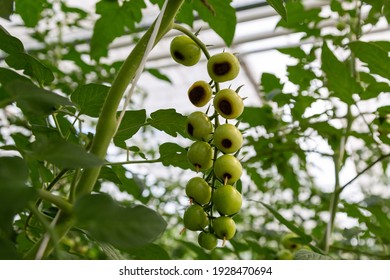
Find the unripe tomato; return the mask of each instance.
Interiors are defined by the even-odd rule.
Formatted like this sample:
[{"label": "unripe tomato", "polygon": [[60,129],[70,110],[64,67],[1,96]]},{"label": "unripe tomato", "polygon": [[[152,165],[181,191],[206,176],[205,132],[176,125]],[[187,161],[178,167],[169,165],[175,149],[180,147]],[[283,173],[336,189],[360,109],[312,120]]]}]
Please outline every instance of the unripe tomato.
[{"label": "unripe tomato", "polygon": [[229,216],[237,213],[241,209],[242,203],[242,197],[240,193],[238,192],[236,188],[230,185],[225,185],[218,187],[215,191],[213,197],[213,201],[215,208],[220,214]]},{"label": "unripe tomato", "polygon": [[237,127],[231,124],[226,123],[219,126],[215,129],[214,136],[213,140],[215,145],[218,149],[224,153],[229,153],[231,154],[237,152],[242,146],[243,142],[243,138],[241,133]]},{"label": "unripe tomato", "polygon": [[296,241],[297,240],[293,240],[300,237],[296,234],[292,232],[289,233],[285,234],[282,238],[281,243],[284,248],[293,251],[295,251],[301,248],[303,246]]},{"label": "unripe tomato", "polygon": [[176,37],[171,41],[170,48],[170,52],[173,59],[178,63],[187,66],[192,66],[198,63],[200,59],[201,55],[201,50],[199,46],[189,37],[185,35],[181,35]]},{"label": "unripe tomato", "polygon": [[212,190],[208,183],[202,178],[200,177],[194,177],[189,180],[187,184],[185,189],[187,196],[191,198],[192,200],[201,205],[208,204],[206,203],[210,202],[211,196],[211,190]]},{"label": "unripe tomato", "polygon": [[239,62],[237,58],[234,54],[228,52],[224,52],[211,56],[207,64],[207,68],[210,78],[216,82],[224,82],[232,80],[237,77],[240,70],[240,66]]},{"label": "unripe tomato", "polygon": [[208,217],[206,213],[201,206],[197,205],[198,204],[193,204],[187,208],[184,214],[183,219],[184,225],[186,229],[194,231],[201,230],[207,226],[209,222]]},{"label": "unripe tomato", "polygon": [[285,249],[283,249],[277,253],[277,258],[280,260],[292,260],[293,258],[293,253],[289,250]]},{"label": "unripe tomato", "polygon": [[242,113],[244,109],[243,99],[239,96],[237,92],[231,89],[222,89],[215,95],[213,103],[215,110],[223,117],[227,119],[233,119],[239,117]]},{"label": "unripe tomato", "polygon": [[187,152],[187,157],[190,163],[197,169],[201,170],[205,170],[211,168],[213,164],[213,150],[211,146],[211,145],[206,142],[200,141],[195,141],[190,147]]},{"label": "unripe tomato", "polygon": [[210,84],[205,81],[199,80],[201,81],[197,81],[191,85],[191,86],[188,90],[188,97],[190,101],[194,106],[198,107],[202,107],[206,105],[210,100],[212,96],[212,89],[210,85]]},{"label": "unripe tomato", "polygon": [[213,233],[205,232],[201,232],[198,237],[198,242],[201,247],[208,250],[212,250],[216,247],[218,242],[217,238]]},{"label": "unripe tomato", "polygon": [[234,237],[236,230],[236,226],[234,220],[230,217],[226,216],[222,216],[217,218],[213,221],[213,226],[214,232],[218,238],[226,240],[229,240]]},{"label": "unripe tomato", "polygon": [[219,179],[223,182],[231,185],[235,183],[235,182],[239,180],[242,174],[242,166],[240,162],[234,156],[229,154],[226,154],[221,156],[215,161],[214,168],[214,172],[218,179]]},{"label": "unripe tomato", "polygon": [[187,117],[187,124],[186,129],[188,134],[191,138],[196,140],[207,141],[211,139],[214,128],[211,122],[206,114],[200,111],[196,111],[192,113]]}]

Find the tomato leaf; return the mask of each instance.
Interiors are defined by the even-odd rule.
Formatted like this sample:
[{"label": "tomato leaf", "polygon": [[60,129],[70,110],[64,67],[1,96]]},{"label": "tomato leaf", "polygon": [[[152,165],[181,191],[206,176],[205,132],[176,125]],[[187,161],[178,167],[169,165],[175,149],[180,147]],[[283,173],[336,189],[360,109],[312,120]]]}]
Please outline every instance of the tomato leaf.
[{"label": "tomato leaf", "polygon": [[190,169],[191,167],[190,163],[188,162],[187,155],[187,150],[184,148],[175,143],[166,142],[161,145],[160,145],[159,149],[160,155],[160,159],[163,165],[166,166],[172,166],[179,167],[183,169]]},{"label": "tomato leaf", "polygon": [[132,195],[134,198],[139,199],[142,194],[144,187],[136,176],[133,176],[133,178],[128,178],[127,173],[130,173],[127,169],[122,166],[114,166],[110,167],[104,166],[101,170],[99,177],[103,179],[114,183],[118,187],[120,191],[125,192]]},{"label": "tomato leaf", "polygon": [[177,137],[177,134],[183,135],[182,136],[187,138],[187,134],[185,130],[185,127],[187,119],[186,117],[179,113],[174,109],[161,109],[151,113],[150,117],[147,122],[152,126],[157,129],[166,133],[174,137]]},{"label": "tomato leaf", "polygon": [[[0,49],[9,54],[13,53],[24,52],[24,47],[21,41],[17,38],[11,35],[0,25],[0,40],[1,44],[0,45]],[[0,12],[1,10],[1,3],[0,5]]]},{"label": "tomato leaf", "polygon": [[35,27],[38,23],[41,18],[41,14],[44,9],[48,6],[47,0],[33,0],[35,1],[27,0],[18,0],[16,1],[15,2],[15,9],[17,13],[21,16],[24,22],[27,27]]},{"label": "tomato leaf", "polygon": [[276,219],[288,228],[293,232],[297,234],[300,237],[303,244],[309,243],[312,239],[312,238],[291,222],[284,218],[279,212],[269,205],[265,203],[261,202],[260,202],[263,206],[267,208],[274,216]]},{"label": "tomato leaf", "polygon": [[4,18],[5,19],[9,19],[10,15],[12,15],[14,11],[14,0],[4,0],[0,1],[0,17]]},{"label": "tomato leaf", "polygon": [[80,109],[80,114],[84,114],[93,117],[98,117],[100,113],[108,93],[109,87],[103,85],[97,84],[86,84],[88,85],[83,85],[79,87],[72,93],[71,98],[72,101],[77,104]]},{"label": "tomato leaf", "polygon": [[278,14],[286,21],[287,21],[287,14],[285,6],[283,0],[267,0],[268,4],[273,7]]},{"label": "tomato leaf", "polygon": [[50,91],[45,90],[40,88],[29,82],[21,80],[14,80],[7,84],[5,88],[13,100],[16,101],[17,105],[20,109],[26,113],[39,116],[52,114],[60,106],[69,106],[73,105],[67,98],[56,94]]},{"label": "tomato leaf", "polygon": [[297,260],[331,260],[333,259],[329,257],[315,252],[303,249],[301,249],[294,254],[294,259]]},{"label": "tomato leaf", "polygon": [[52,163],[61,168],[85,168],[94,167],[102,165],[105,162],[93,154],[89,153],[81,146],[71,142],[66,141],[58,136],[44,137],[46,136],[39,135],[36,140],[32,145],[32,149],[30,155],[34,158]]},{"label": "tomato leaf", "polygon": [[325,42],[323,45],[321,57],[322,63],[322,69],[326,75],[328,88],[333,92],[334,96],[338,97],[342,101],[348,104],[353,104],[354,102],[352,95],[354,93],[359,93],[359,86],[355,80],[351,75],[347,65],[340,61],[338,59],[330,49]]},{"label": "tomato leaf", "polygon": [[27,206],[29,202],[35,199],[35,189],[26,186],[29,175],[29,170],[26,162],[21,157],[1,157],[0,160],[0,230],[5,238],[11,237],[12,229],[12,224],[14,216],[20,211]]},{"label": "tomato leaf", "polygon": [[169,260],[171,259],[168,253],[165,249],[158,245],[150,243],[142,247],[133,249],[126,251],[131,255],[131,259],[138,260]]},{"label": "tomato leaf", "polygon": [[130,110],[125,112],[124,116],[116,134],[113,140],[115,145],[122,148],[126,149],[126,145],[125,141],[131,138],[133,135],[137,133],[140,128],[145,124],[146,116],[146,112],[143,108],[142,110],[136,110],[132,111]]},{"label": "tomato leaf", "polygon": [[119,249],[124,250],[138,248],[150,243],[157,239],[164,231],[167,225],[163,218],[158,213],[151,209],[141,205],[131,206],[123,206],[116,202],[108,194],[92,194],[81,197],[77,200],[74,207],[75,220],[78,227],[87,231],[90,236],[99,241],[108,243]]},{"label": "tomato leaf", "polygon": [[153,76],[163,81],[165,81],[171,84],[172,84],[172,82],[169,77],[165,75],[159,70],[155,68],[149,68],[144,70],[147,71],[149,73]]},{"label": "tomato leaf", "polygon": [[176,19],[177,21],[188,25],[192,27],[193,26],[194,18],[195,20],[193,8],[192,1],[185,1],[182,6],[179,12],[176,17]]},{"label": "tomato leaf", "polygon": [[232,0],[226,0],[222,1],[218,0],[207,0],[209,7],[205,5],[200,1],[194,1],[193,4],[194,9],[197,11],[201,19],[208,23],[211,28],[221,37],[228,46],[230,46],[233,40],[235,32],[237,22],[235,9],[231,5]]},{"label": "tomato leaf", "polygon": [[91,57],[96,60],[108,54],[108,46],[114,39],[123,35],[124,35],[126,31],[134,32],[136,23],[140,22],[142,18],[142,9],[146,7],[146,6],[143,0],[128,0],[121,5],[116,1],[101,1],[96,4],[96,12],[102,16],[96,21],[91,41]]},{"label": "tomato leaf", "polygon": [[374,43],[368,42],[357,41],[349,44],[351,50],[355,55],[358,58],[365,63],[372,73],[377,74],[385,78],[390,79],[390,59],[388,55],[389,51]]},{"label": "tomato leaf", "polygon": [[17,70],[23,70],[24,74],[36,79],[40,84],[49,84],[54,80],[54,76],[51,70],[46,66],[38,60],[32,56],[26,53],[11,53],[5,60],[8,65],[13,68]]}]

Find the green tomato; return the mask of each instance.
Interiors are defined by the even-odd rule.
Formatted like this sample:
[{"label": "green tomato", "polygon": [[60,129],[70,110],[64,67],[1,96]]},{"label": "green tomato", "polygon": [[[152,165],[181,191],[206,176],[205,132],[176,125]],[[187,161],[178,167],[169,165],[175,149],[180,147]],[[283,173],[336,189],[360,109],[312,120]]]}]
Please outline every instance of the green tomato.
[{"label": "green tomato", "polygon": [[186,229],[194,231],[201,230],[203,229],[208,225],[209,221],[208,217],[206,213],[201,206],[195,204],[188,207],[185,212],[183,218],[184,225]]},{"label": "green tomato", "polygon": [[229,216],[237,213],[241,209],[242,203],[242,197],[240,193],[236,188],[230,185],[225,185],[218,187],[215,191],[213,195],[213,201],[215,209],[220,213],[220,214]]},{"label": "green tomato", "polygon": [[206,105],[211,99],[212,95],[212,89],[209,83],[205,82],[207,81],[200,81],[194,82],[188,90],[188,97],[190,101],[194,106],[198,107],[202,107]]},{"label": "green tomato", "polygon": [[237,127],[231,124],[226,123],[219,126],[215,129],[214,136],[213,140],[216,147],[221,151],[226,154],[227,153],[231,154],[236,152],[242,147],[243,141],[243,137],[241,133]]},{"label": "green tomato", "polygon": [[192,139],[204,141],[208,141],[211,139],[214,128],[213,125],[210,120],[206,114],[200,111],[196,111],[192,113],[187,117],[187,122],[186,129],[188,134]]},{"label": "green tomato", "polygon": [[223,117],[227,119],[233,119],[239,117],[242,113],[244,109],[243,99],[239,96],[237,92],[231,89],[222,89],[215,95],[213,103],[215,110]]},{"label": "green tomato", "polygon": [[211,190],[212,190],[210,186],[203,178],[199,177],[195,177],[190,179],[186,185],[186,189],[185,189],[187,196],[193,200],[195,202],[201,205],[203,205],[209,203],[211,199]]},{"label": "green tomato", "polygon": [[290,251],[286,249],[283,249],[277,253],[277,259],[282,260],[292,260],[293,258],[293,253]]},{"label": "green tomato", "polygon": [[194,166],[197,171],[200,170],[206,170],[212,167],[213,163],[213,150],[211,146],[211,145],[206,142],[200,141],[195,141],[190,147],[187,152],[187,157],[190,163]]},{"label": "green tomato", "polygon": [[241,163],[237,160],[237,158],[232,155],[228,154],[226,154],[221,156],[215,161],[214,168],[214,172],[218,179],[219,179],[224,183],[232,185],[233,184],[239,180],[242,174],[242,167]]},{"label": "green tomato", "polygon": [[216,236],[212,233],[206,232],[201,232],[198,237],[198,242],[201,247],[208,250],[212,250],[217,246],[218,240]]},{"label": "green tomato", "polygon": [[211,56],[207,64],[207,68],[210,78],[216,82],[224,82],[232,80],[237,77],[240,70],[240,66],[239,62],[237,58],[234,54],[228,52],[224,52]]},{"label": "green tomato", "polygon": [[230,217],[226,216],[222,216],[217,218],[213,221],[213,227],[215,235],[219,238],[225,240],[229,240],[233,238],[235,234],[236,230],[236,226],[234,220]]},{"label": "green tomato", "polygon": [[201,55],[201,50],[199,46],[189,37],[185,35],[181,35],[176,37],[171,41],[170,48],[170,52],[173,59],[178,63],[187,66],[192,66],[198,63],[200,59]]},{"label": "green tomato", "polygon": [[301,248],[303,246],[297,242],[296,239],[300,237],[296,234],[291,232],[286,234],[282,237],[281,243],[284,248],[293,251],[295,251]]}]

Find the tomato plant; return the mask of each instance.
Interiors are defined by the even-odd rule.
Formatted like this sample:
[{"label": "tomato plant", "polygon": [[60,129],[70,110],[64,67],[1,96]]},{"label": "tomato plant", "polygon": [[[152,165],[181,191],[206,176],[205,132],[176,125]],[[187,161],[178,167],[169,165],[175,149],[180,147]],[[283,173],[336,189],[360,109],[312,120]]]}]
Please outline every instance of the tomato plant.
[{"label": "tomato plant", "polygon": [[[265,47],[263,59],[251,59],[251,54],[234,50],[234,40],[240,31],[237,14],[242,10],[234,1],[135,0],[113,1],[97,0],[94,12],[73,6],[62,0],[7,0],[0,3],[0,259],[193,259],[389,259],[390,199],[389,186],[390,80],[389,60],[390,44],[383,32],[389,29],[390,2],[382,0],[330,0],[328,5],[308,5],[303,1],[253,1],[252,9],[260,9],[267,4],[274,8],[275,37],[280,30],[298,39],[294,45]],[[144,92],[138,82],[142,75],[173,86],[171,79],[193,74],[199,70],[205,75],[191,81],[177,93],[186,97],[193,110],[185,113],[173,101],[169,108],[158,107],[166,98],[163,92]],[[164,40],[170,41],[166,54],[175,65],[175,76],[169,77],[164,72],[164,67],[149,68],[146,62],[153,49],[164,45]],[[280,58],[288,58],[284,73],[273,73],[272,62],[265,63],[269,49]],[[211,29],[224,45],[219,49],[204,34],[207,30],[195,30],[196,21]],[[110,54],[123,37],[127,56],[116,60]],[[147,6],[159,6],[154,21],[144,28]],[[84,38],[65,37],[64,33],[83,30],[92,23],[92,31]],[[158,110],[148,111],[142,104],[149,95]],[[257,100],[246,98],[252,81]],[[238,84],[243,76],[248,76],[247,84]],[[260,73],[247,66],[262,66]],[[22,33],[15,32],[14,25],[20,25]],[[25,43],[26,36],[34,40],[34,44]],[[265,26],[256,25],[261,32]]]}]

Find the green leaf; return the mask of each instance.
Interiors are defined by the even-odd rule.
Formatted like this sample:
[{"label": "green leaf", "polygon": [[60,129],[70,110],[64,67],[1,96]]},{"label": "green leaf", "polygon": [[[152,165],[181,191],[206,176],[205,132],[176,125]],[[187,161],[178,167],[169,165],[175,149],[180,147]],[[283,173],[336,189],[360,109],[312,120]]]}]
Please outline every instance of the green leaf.
[{"label": "green leaf", "polygon": [[1,0],[0,3],[0,17],[4,18],[5,19],[9,19],[10,15],[12,15],[14,11],[14,0]]},{"label": "green leaf", "polygon": [[[21,258],[18,253],[16,248],[14,244],[11,240],[7,240],[4,238],[0,236],[0,249],[1,247],[0,254],[0,260],[20,260]],[[0,3],[0,10],[1,8],[1,1]]]},{"label": "green leaf", "polygon": [[161,109],[152,113],[151,113],[150,117],[147,122],[152,126],[157,129],[166,133],[176,138],[178,133],[184,137],[188,137],[185,129],[186,125],[187,118],[178,112],[174,109]]},{"label": "green leaf", "polygon": [[390,93],[390,86],[388,83],[382,82],[376,82],[369,85],[361,95],[360,93],[360,98],[363,100],[367,100],[369,99],[378,97],[379,94],[384,93]]},{"label": "green leaf", "polygon": [[363,2],[364,2],[371,5],[375,10],[380,11],[382,10],[383,4],[384,1],[382,0],[363,0]]},{"label": "green leaf", "polygon": [[93,154],[88,153],[83,147],[74,143],[66,141],[58,136],[44,137],[46,136],[39,136],[36,141],[32,145],[32,149],[30,155],[34,158],[41,160],[47,161],[61,168],[87,168],[99,166],[105,163],[103,161]]},{"label": "green leaf", "polygon": [[294,254],[294,259],[297,260],[331,260],[333,259],[329,257],[315,252],[303,249],[301,249]]},{"label": "green leaf", "polygon": [[279,222],[280,222],[293,232],[297,234],[300,237],[303,244],[306,244],[312,241],[312,238],[301,230],[301,229],[296,226],[291,222],[284,218],[279,212],[269,205],[265,203],[261,202],[260,203],[270,211]]},{"label": "green leaf", "polygon": [[388,23],[390,23],[390,1],[386,1],[384,4],[383,10],[383,14],[386,18]]},{"label": "green leaf", "polygon": [[267,100],[271,100],[277,95],[282,94],[284,85],[281,83],[280,79],[273,74],[269,73],[263,73],[261,77],[261,82],[262,90],[265,94]]},{"label": "green leaf", "polygon": [[197,11],[201,19],[208,23],[211,28],[221,37],[228,46],[230,46],[233,40],[235,32],[237,22],[235,9],[231,5],[232,0],[226,0],[222,1],[218,0],[208,0],[209,7],[205,6],[201,1],[194,1],[193,4],[194,9]]},{"label": "green leaf", "polygon": [[74,207],[75,220],[77,226],[85,230],[95,239],[102,242],[106,242],[121,250],[126,250],[141,247],[156,240],[164,231],[167,224],[161,216],[153,210],[141,205],[137,205],[132,207],[124,207],[120,205],[107,194],[91,194],[82,197],[77,200]]},{"label": "green leaf", "polygon": [[7,90],[5,88],[9,83],[15,80],[21,80],[19,81],[29,82],[29,79],[8,68],[0,68],[0,108],[4,107],[12,103],[13,101]]},{"label": "green leaf", "polygon": [[41,18],[41,14],[47,5],[47,1],[45,0],[33,0],[35,1],[27,0],[16,0],[15,3],[15,9],[17,13],[21,16],[27,27],[35,27],[38,23]]},{"label": "green leaf", "polygon": [[268,131],[275,130],[279,122],[275,117],[272,110],[272,107],[268,105],[264,105],[261,107],[246,107],[241,116],[241,121],[247,123],[252,127],[260,126],[264,126]]},{"label": "green leaf", "polygon": [[321,57],[322,63],[322,69],[326,75],[328,88],[333,92],[334,96],[338,97],[342,101],[348,104],[353,104],[354,102],[352,94],[358,92],[358,87],[359,87],[357,83],[350,74],[350,71],[346,64],[338,60],[332,51],[331,51],[325,42],[323,45]]},{"label": "green leaf", "polygon": [[159,147],[160,159],[161,161],[164,166],[172,166],[179,167],[183,169],[190,169],[191,167],[190,163],[188,162],[187,155],[187,150],[184,148],[175,143],[174,143],[166,142],[168,143],[164,143]]},{"label": "green leaf", "polygon": [[310,69],[307,69],[304,64],[298,64],[296,65],[291,65],[287,66],[287,70],[289,79],[289,81],[299,86],[300,90],[304,90],[310,87],[310,86],[312,82],[316,77],[315,73]]},{"label": "green leaf", "polygon": [[0,234],[2,231],[5,237],[10,237],[12,230],[12,222],[15,215],[20,211],[27,206],[29,202],[35,199],[35,189],[26,186],[29,175],[28,167],[25,161],[19,157],[1,157],[0,162]]},{"label": "green leaf", "polygon": [[250,178],[260,192],[266,192],[268,189],[265,184],[266,181],[256,168],[246,167],[245,169]]},{"label": "green leaf", "polygon": [[[21,41],[17,38],[11,35],[0,25],[0,49],[9,54],[13,53],[24,52],[24,47]],[[1,1],[0,3],[0,11],[2,11],[1,7],[2,3]]]},{"label": "green leaf", "polygon": [[161,73],[158,69],[154,68],[149,68],[144,70],[146,71],[155,77],[163,81],[165,81],[171,84],[172,84],[172,82],[169,78],[169,77]]},{"label": "green leaf", "polygon": [[140,128],[145,124],[146,116],[146,112],[143,108],[142,110],[130,111],[130,110],[125,112],[124,116],[117,132],[113,140],[115,145],[122,148],[126,149],[126,145],[125,141],[129,139],[134,135],[135,135]]},{"label": "green leaf", "polygon": [[284,48],[278,49],[279,52],[290,56],[299,59],[303,59],[307,57],[307,55],[304,50],[299,47],[291,47],[289,48]]},{"label": "green leaf", "polygon": [[286,21],[287,21],[287,14],[285,6],[283,0],[267,0],[268,4],[273,7],[278,14]]},{"label": "green leaf", "polygon": [[176,17],[176,20],[181,23],[186,24],[192,28],[195,17],[194,17],[192,1],[184,1],[183,5],[182,5],[180,10]]},{"label": "green leaf", "polygon": [[109,44],[116,38],[124,35],[127,30],[131,32],[135,30],[135,24],[141,21],[142,17],[142,9],[146,7],[146,6],[143,0],[128,0],[121,5],[116,1],[101,1],[96,4],[96,13],[102,16],[96,21],[91,40],[91,57],[96,60],[108,54]]},{"label": "green leaf", "polygon": [[283,27],[294,30],[299,32],[303,32],[307,34],[302,37],[307,38],[312,36],[316,37],[320,37],[321,31],[317,24],[323,20],[320,14],[322,10],[321,8],[308,8],[303,5],[301,1],[287,1],[285,5],[288,17],[287,21],[282,18],[277,25],[279,27]]},{"label": "green leaf", "polygon": [[121,191],[130,194],[134,197],[138,199],[142,194],[144,188],[136,177],[132,178],[128,178],[126,175],[129,171],[122,166],[114,166],[110,167],[104,166],[101,170],[100,174],[100,178],[113,182],[119,189]]},{"label": "green leaf", "polygon": [[103,85],[97,84],[86,84],[88,85],[83,85],[79,87],[72,93],[71,98],[72,102],[76,103],[80,110],[80,114],[84,114],[94,118],[99,117],[102,108],[107,96],[109,89],[109,87]]},{"label": "green leaf", "polygon": [[17,70],[23,70],[23,73],[31,77],[36,79],[40,84],[50,84],[54,80],[54,76],[51,70],[46,66],[32,56],[26,53],[11,53],[5,60],[8,65],[13,68]]},{"label": "green leaf", "polygon": [[340,129],[336,128],[326,121],[322,122],[319,122],[307,124],[309,125],[307,126],[317,131],[319,135],[326,139],[328,143],[332,148],[332,150],[336,151],[340,142],[340,138],[342,137],[342,132]]},{"label": "green leaf", "polygon": [[138,260],[169,260],[171,259],[169,255],[165,249],[158,245],[154,244],[148,244],[142,247],[130,250],[127,250],[127,253],[129,253],[131,257],[131,259]]},{"label": "green leaf", "polygon": [[31,83],[24,81],[14,80],[9,83],[5,87],[8,93],[16,102],[18,107],[22,109],[25,113],[29,113],[38,116],[51,114],[58,109],[59,106],[67,106],[74,105],[66,98],[49,91],[40,88]]},{"label": "green leaf", "polygon": [[357,58],[364,62],[373,74],[377,74],[385,78],[390,79],[390,59],[388,53],[390,53],[374,43],[363,42],[361,41],[357,41],[349,44],[351,50]]}]

